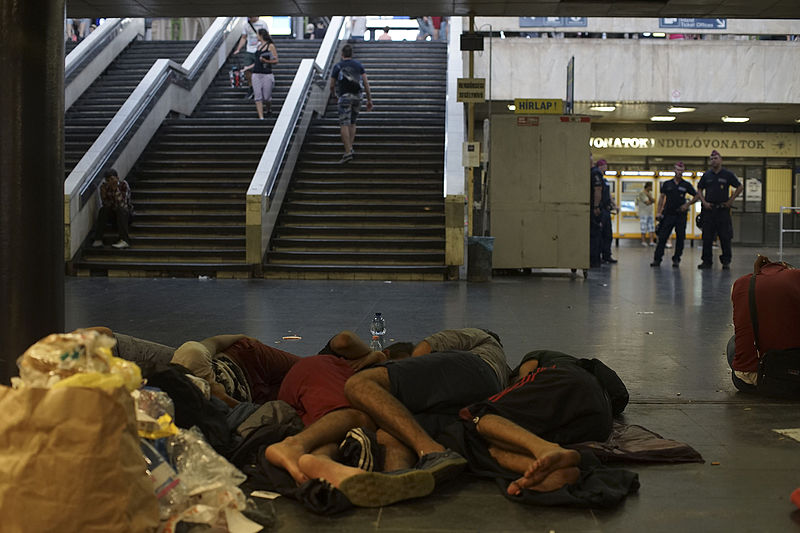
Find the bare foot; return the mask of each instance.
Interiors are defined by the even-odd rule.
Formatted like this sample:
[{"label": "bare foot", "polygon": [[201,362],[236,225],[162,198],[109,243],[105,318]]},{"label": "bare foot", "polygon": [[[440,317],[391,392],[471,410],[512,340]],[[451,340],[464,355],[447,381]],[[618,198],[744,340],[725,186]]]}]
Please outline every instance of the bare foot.
[{"label": "bare foot", "polygon": [[268,446],[265,451],[265,458],[272,464],[280,467],[286,470],[299,485],[310,479],[300,469],[298,463],[299,459],[307,452],[301,444],[291,437],[288,437],[281,442]]},{"label": "bare foot", "polygon": [[557,490],[568,484],[574,483],[580,478],[580,470],[576,467],[568,467],[555,470],[545,477],[545,479],[539,483],[532,483],[530,478],[524,476],[510,483],[507,489],[508,494],[513,495],[517,495],[521,494],[523,488],[539,492],[549,492]]},{"label": "bare foot", "polygon": [[537,457],[523,475],[523,478],[528,479],[531,486],[536,485],[544,481],[546,477],[557,470],[577,466],[580,461],[580,454],[574,450],[568,450],[555,446]]},{"label": "bare foot", "polygon": [[366,471],[356,468],[341,464],[334,461],[328,457],[317,455],[305,454],[298,458],[297,464],[301,472],[309,479],[314,479],[319,478],[324,479],[337,488],[339,488],[341,481],[356,474],[364,473]]}]

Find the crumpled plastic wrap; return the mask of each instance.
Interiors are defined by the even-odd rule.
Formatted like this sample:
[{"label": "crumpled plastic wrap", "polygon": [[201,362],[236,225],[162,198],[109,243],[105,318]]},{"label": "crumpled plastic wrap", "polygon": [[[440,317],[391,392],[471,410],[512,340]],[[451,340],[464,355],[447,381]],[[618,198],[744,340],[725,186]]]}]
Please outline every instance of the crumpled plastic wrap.
[{"label": "crumpled plastic wrap", "polygon": [[168,394],[156,389],[144,387],[131,393],[135,401],[138,436],[149,439],[156,439],[178,435],[178,429],[174,423],[174,403]]},{"label": "crumpled plastic wrap", "polygon": [[181,429],[178,435],[168,438],[166,445],[167,451],[171,462],[180,477],[182,490],[188,497],[187,505],[180,513],[172,515],[159,531],[166,533],[173,532],[179,522],[201,523],[213,526],[223,524],[234,516],[239,520],[248,520],[240,514],[246,507],[246,497],[238,486],[246,480],[246,476],[213,449],[205,440],[201,432],[196,426],[188,430]]},{"label": "crumpled plastic wrap", "polygon": [[[70,333],[51,334],[32,345],[18,358],[17,363],[20,373],[19,378],[12,378],[12,384],[17,388],[23,387],[48,388],[63,380],[68,381],[61,386],[104,387],[113,387],[123,385],[130,390],[135,390],[142,384],[141,371],[135,363],[112,356],[111,349],[116,342],[113,338],[93,330],[77,330]],[[120,377],[108,379],[108,374]]]}]

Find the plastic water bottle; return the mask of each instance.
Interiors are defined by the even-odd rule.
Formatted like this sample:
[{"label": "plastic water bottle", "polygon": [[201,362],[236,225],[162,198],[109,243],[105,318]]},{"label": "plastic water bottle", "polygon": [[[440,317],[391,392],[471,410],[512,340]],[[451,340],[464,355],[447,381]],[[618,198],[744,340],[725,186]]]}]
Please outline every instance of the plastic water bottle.
[{"label": "plastic water bottle", "polygon": [[[381,351],[384,344],[383,339],[386,332],[386,323],[381,313],[376,313],[370,325],[370,332],[372,335],[372,340],[370,345],[374,352],[375,351]],[[377,343],[378,348],[372,348],[374,343]]]},{"label": "plastic water bottle", "polygon": [[376,335],[373,335],[369,346],[371,351],[382,351],[383,348],[382,345],[380,337]]},{"label": "plastic water bottle", "polygon": [[147,466],[146,471],[152,482],[154,493],[159,502],[161,519],[166,519],[176,511],[183,498],[179,485],[180,479],[175,471],[157,449],[145,439],[140,439],[140,445]]}]

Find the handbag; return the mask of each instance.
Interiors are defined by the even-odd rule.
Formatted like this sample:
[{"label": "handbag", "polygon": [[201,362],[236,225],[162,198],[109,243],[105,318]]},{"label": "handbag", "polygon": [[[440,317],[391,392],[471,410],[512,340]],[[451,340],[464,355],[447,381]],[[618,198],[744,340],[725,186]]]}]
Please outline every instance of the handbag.
[{"label": "handbag", "polygon": [[756,274],[754,273],[751,277],[749,288],[749,307],[758,364],[757,391],[762,394],[779,398],[800,399],[800,347],[777,350],[770,350],[765,353],[761,353],[758,333],[759,329],[755,294]]}]

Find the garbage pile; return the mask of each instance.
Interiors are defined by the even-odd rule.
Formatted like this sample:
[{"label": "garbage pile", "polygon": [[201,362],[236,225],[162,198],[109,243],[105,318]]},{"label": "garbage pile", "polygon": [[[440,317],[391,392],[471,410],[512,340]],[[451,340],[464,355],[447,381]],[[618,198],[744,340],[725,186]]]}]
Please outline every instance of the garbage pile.
[{"label": "garbage pile", "polygon": [[135,363],[112,356],[115,339],[92,330],[77,330],[71,333],[49,335],[33,345],[18,359],[19,377],[12,379],[12,387],[0,387],[0,407],[5,415],[0,422],[0,515],[4,516],[4,531],[144,531],[175,532],[180,523],[211,526],[217,530],[251,533],[263,528],[242,513],[255,507],[239,487],[247,477],[212,448],[199,428],[178,429],[173,399],[162,390],[144,385],[140,369]]}]

